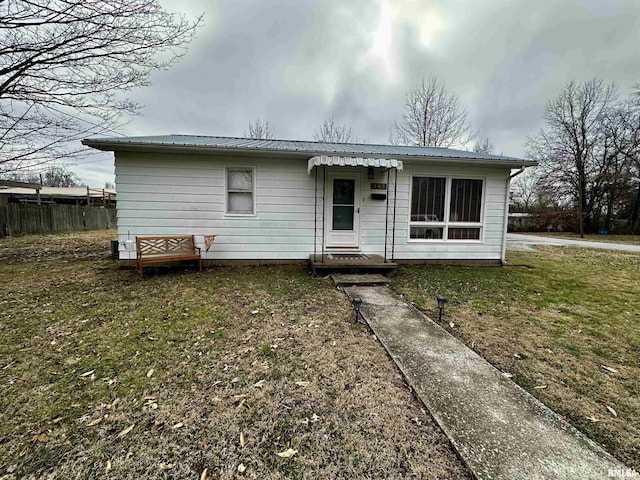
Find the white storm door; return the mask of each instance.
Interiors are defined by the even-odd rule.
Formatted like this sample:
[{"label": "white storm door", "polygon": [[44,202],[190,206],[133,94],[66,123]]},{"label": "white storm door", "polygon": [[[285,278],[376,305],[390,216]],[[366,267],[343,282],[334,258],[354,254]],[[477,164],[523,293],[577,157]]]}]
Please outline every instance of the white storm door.
[{"label": "white storm door", "polygon": [[359,248],[360,178],[358,174],[342,174],[336,173],[328,177],[329,188],[327,199],[327,247]]}]

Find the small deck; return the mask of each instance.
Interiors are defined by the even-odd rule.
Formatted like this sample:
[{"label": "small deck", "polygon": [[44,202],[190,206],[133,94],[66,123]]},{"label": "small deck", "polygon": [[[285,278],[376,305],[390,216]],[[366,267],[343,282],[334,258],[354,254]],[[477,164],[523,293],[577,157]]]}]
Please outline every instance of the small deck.
[{"label": "small deck", "polygon": [[397,264],[384,259],[381,255],[371,254],[345,253],[327,253],[323,255],[317,255],[311,254],[309,258],[309,263],[314,274],[324,274],[337,272],[348,273],[377,273],[386,274],[396,269]]}]

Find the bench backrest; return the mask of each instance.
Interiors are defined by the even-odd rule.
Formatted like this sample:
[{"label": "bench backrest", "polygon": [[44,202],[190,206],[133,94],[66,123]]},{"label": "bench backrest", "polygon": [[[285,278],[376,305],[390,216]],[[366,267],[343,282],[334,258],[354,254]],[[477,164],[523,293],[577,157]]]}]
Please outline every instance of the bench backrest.
[{"label": "bench backrest", "polygon": [[188,253],[193,253],[195,250],[195,243],[193,234],[183,236],[164,236],[142,237],[136,237],[136,245],[138,254],[143,256],[160,255]]}]

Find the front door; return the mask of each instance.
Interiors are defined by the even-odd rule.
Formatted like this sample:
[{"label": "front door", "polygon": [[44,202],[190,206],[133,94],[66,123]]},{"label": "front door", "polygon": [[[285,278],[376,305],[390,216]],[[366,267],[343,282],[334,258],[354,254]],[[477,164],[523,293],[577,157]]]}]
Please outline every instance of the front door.
[{"label": "front door", "polygon": [[328,176],[329,190],[327,198],[328,223],[327,234],[327,247],[359,249],[359,229],[360,197],[359,193],[360,187],[359,176],[355,174],[336,174]]}]

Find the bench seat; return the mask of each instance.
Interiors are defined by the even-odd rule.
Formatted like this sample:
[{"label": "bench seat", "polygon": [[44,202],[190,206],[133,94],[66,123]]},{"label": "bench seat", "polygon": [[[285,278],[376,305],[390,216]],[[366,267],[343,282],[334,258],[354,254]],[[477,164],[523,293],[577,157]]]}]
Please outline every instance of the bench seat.
[{"label": "bench seat", "polygon": [[202,272],[202,266],[201,249],[195,246],[195,240],[193,235],[186,235],[184,236],[162,236],[136,237],[137,270],[141,279],[143,276],[143,267],[148,264],[187,260],[198,260],[199,271]]}]

